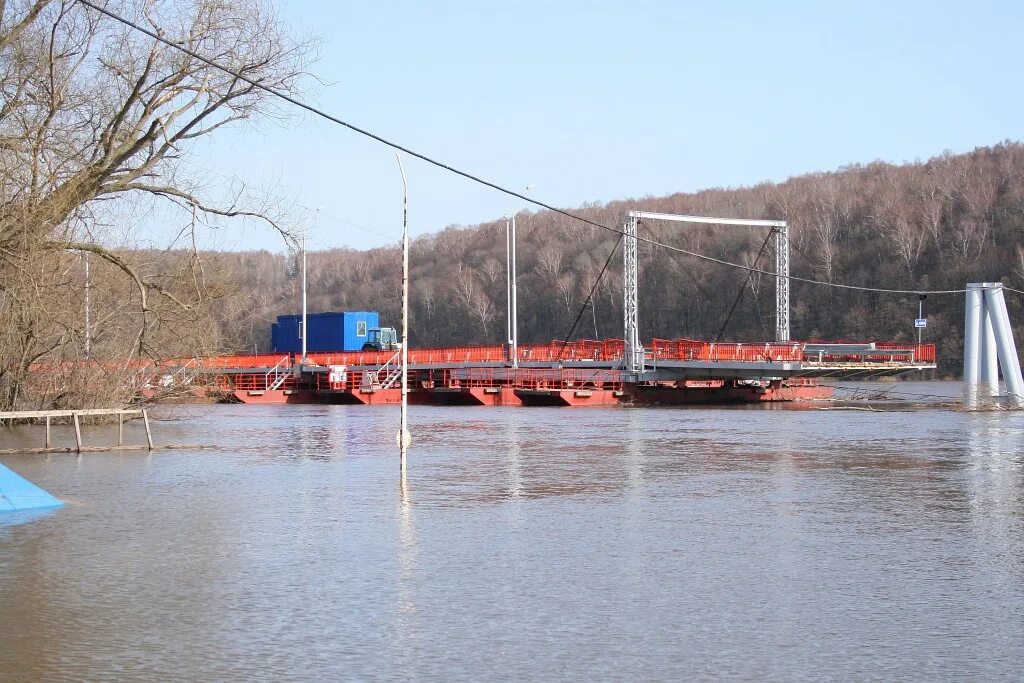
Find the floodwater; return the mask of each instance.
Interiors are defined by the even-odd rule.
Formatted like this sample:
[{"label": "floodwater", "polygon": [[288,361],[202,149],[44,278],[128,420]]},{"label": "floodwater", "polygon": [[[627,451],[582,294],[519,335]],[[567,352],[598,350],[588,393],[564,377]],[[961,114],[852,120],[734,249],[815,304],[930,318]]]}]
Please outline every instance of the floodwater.
[{"label": "floodwater", "polygon": [[[157,442],[216,443],[218,450],[4,457],[2,462],[66,501],[67,507],[30,517],[0,516],[0,681],[501,680],[984,680],[1021,678],[1024,640],[1024,413],[964,413],[941,409],[887,412],[761,408],[411,409],[412,445],[406,482],[401,482],[394,440],[398,410],[339,406],[196,406],[176,408],[153,428]],[[898,389],[918,396],[956,395],[956,385],[903,383]],[[22,429],[0,436],[0,447],[36,444],[41,432]],[[87,429],[87,443],[111,436]],[[129,438],[144,438],[134,424]]]}]

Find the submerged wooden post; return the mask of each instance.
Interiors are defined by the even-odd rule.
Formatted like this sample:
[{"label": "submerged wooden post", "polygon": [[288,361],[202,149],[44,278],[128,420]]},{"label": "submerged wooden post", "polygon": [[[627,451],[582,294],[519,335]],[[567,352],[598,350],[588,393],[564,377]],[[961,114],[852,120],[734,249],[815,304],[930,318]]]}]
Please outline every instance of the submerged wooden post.
[{"label": "submerged wooden post", "polygon": [[153,450],[154,446],[152,438],[148,416],[146,409],[143,409],[142,412],[147,440],[148,449]]},{"label": "submerged wooden post", "polygon": [[123,443],[123,431],[124,415],[123,411],[118,413],[118,438],[117,445],[122,447]]},{"label": "submerged wooden post", "polygon": [[73,415],[73,419],[75,431],[76,439],[76,451],[81,454],[82,446],[82,440],[80,427],[79,416],[76,411]]},{"label": "submerged wooden post", "polygon": [[45,447],[50,449],[51,443],[51,421],[50,416],[45,416]]}]

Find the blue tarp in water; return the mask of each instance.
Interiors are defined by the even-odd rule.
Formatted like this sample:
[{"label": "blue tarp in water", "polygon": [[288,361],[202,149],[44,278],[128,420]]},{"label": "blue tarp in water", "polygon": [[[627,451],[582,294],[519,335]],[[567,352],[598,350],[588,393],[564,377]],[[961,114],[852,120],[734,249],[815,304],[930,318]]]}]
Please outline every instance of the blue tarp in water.
[{"label": "blue tarp in water", "polygon": [[31,482],[0,464],[0,513],[14,511],[48,508],[63,506],[62,502]]}]

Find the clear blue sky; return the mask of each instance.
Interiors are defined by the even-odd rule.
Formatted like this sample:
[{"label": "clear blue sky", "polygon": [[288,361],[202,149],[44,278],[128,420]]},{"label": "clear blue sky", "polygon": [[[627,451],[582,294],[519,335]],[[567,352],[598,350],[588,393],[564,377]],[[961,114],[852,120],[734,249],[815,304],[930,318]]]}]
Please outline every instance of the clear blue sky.
[{"label": "clear blue sky", "polygon": [[[900,162],[1024,137],[1023,56],[1024,2],[776,2],[536,1],[330,2],[323,0],[277,0],[283,13],[296,30],[317,32],[323,40],[320,58],[310,69],[326,84],[312,85],[309,100],[337,116],[464,169],[517,189],[533,184],[532,197],[561,206],[722,186],[738,186],[878,159]],[[283,128],[270,124],[224,135],[200,151],[193,163],[296,202],[299,216],[321,206],[311,245],[369,247],[389,241],[343,221],[398,237],[401,229],[401,183],[392,150],[339,127],[303,114]],[[411,229],[414,235],[495,218],[523,205],[409,158]],[[249,228],[217,241],[221,248],[282,248],[271,232]]]}]

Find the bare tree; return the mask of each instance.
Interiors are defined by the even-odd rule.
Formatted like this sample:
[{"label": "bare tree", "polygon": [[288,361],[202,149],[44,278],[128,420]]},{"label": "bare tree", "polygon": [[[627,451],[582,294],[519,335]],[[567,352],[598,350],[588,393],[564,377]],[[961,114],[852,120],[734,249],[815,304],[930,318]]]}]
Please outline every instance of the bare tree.
[{"label": "bare tree", "polygon": [[478,290],[472,294],[469,304],[469,308],[471,313],[475,318],[480,327],[480,331],[482,335],[482,341],[487,340],[490,334],[490,326],[497,316],[495,308],[489,296],[484,292]]},{"label": "bare tree", "polygon": [[460,263],[453,286],[456,294],[461,305],[467,309],[471,308],[477,289],[477,279],[475,270]]},{"label": "bare tree", "polygon": [[577,287],[576,279],[570,275],[564,275],[558,278],[556,290],[557,289],[559,299],[568,314],[572,314],[572,307]]},{"label": "bare tree", "polygon": [[[30,367],[77,341],[69,331],[79,316],[52,309],[74,286],[54,278],[68,250],[91,254],[110,268],[104,277],[118,277],[132,286],[133,294],[120,285],[121,296],[113,304],[130,313],[119,318],[129,343],[102,348],[112,358],[164,355],[173,351],[160,331],[171,327],[172,308],[193,324],[213,300],[197,249],[172,271],[113,249],[95,237],[97,209],[118,206],[117,199],[141,195],[183,207],[192,218],[186,229],[194,231],[198,222],[241,217],[261,220],[289,237],[280,215],[266,204],[242,205],[240,196],[229,197],[226,203],[211,202],[177,165],[195,142],[223,128],[258,116],[279,118],[283,114],[272,97],[263,90],[69,0],[0,3],[0,87],[6,93],[0,115],[0,284],[7,295],[0,302],[3,317],[22,321],[20,344],[0,347],[0,405],[17,405]],[[230,2],[149,0],[114,0],[105,5],[173,42],[205,55],[260,85],[295,94],[311,47],[281,31],[271,9],[259,0]]]},{"label": "bare tree", "polygon": [[537,258],[537,265],[536,270],[539,276],[552,283],[556,281],[561,271],[562,257],[562,250],[554,245],[550,245],[540,251]]},{"label": "bare tree", "polygon": [[489,289],[492,291],[497,287],[500,281],[504,279],[504,266],[496,259],[492,258],[488,258],[484,263],[482,268],[483,278]]}]

